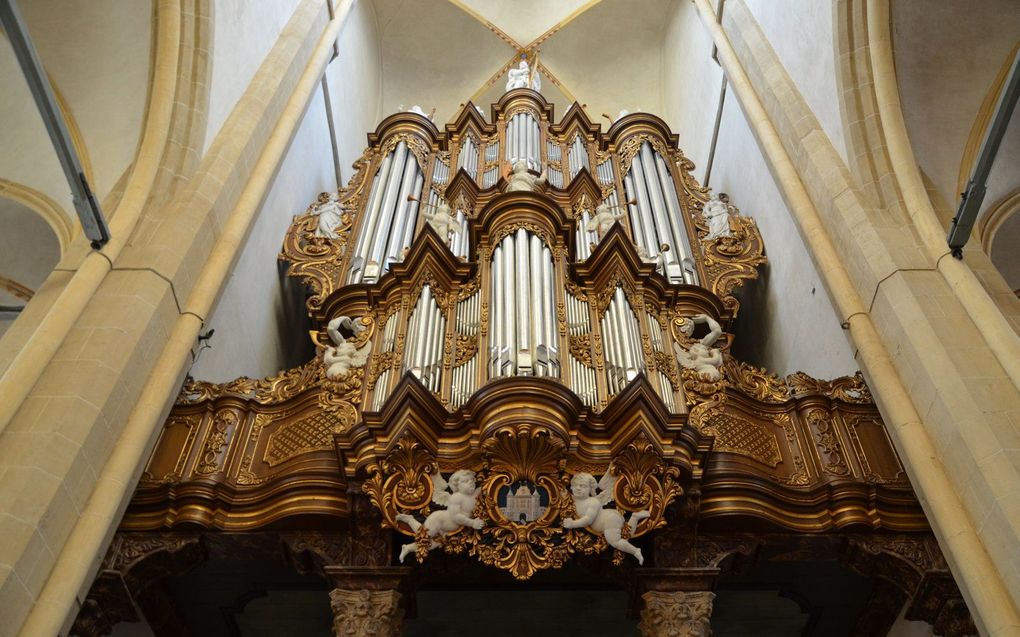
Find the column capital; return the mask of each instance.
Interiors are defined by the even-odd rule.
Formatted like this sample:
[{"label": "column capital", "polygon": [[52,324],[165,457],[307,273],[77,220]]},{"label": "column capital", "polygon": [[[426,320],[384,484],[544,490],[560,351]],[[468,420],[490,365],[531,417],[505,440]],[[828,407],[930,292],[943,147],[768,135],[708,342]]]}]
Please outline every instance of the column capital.
[{"label": "column capital", "polygon": [[333,589],[330,593],[330,602],[334,617],[334,632],[337,637],[357,637],[370,635],[376,637],[399,637],[402,633],[402,625],[404,617],[404,610],[401,603],[403,596],[395,590],[372,590],[363,589],[357,590]]},{"label": "column capital", "polygon": [[711,637],[712,633],[710,622],[715,594],[707,591],[686,592],[682,591],[669,592],[649,591],[641,595],[644,602],[639,628],[643,637]]}]

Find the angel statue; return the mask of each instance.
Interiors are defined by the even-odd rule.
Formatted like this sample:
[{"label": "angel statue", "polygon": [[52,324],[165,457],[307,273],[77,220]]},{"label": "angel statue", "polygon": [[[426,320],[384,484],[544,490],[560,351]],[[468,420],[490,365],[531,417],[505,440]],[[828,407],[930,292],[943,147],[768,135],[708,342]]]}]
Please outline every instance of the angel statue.
[{"label": "angel statue", "polygon": [[327,332],[333,344],[325,349],[323,356],[323,361],[326,367],[326,378],[334,379],[346,375],[350,369],[364,366],[368,359],[371,348],[371,343],[367,343],[359,350],[340,333],[340,326],[351,331],[355,337],[366,328],[345,315],[332,319],[327,325]]},{"label": "angel statue", "polygon": [[731,236],[730,217],[733,213],[734,209],[729,203],[729,197],[724,193],[713,194],[703,207],[702,214],[708,223],[709,231],[705,238],[706,241],[718,238]]},{"label": "angel statue", "polygon": [[592,532],[602,534],[610,546],[635,557],[639,564],[643,564],[643,556],[641,550],[622,537],[622,529],[627,523],[631,535],[635,532],[640,521],[650,516],[650,511],[644,510],[631,513],[629,521],[625,521],[624,517],[618,510],[602,508],[612,502],[613,486],[616,480],[608,471],[598,482],[591,473],[582,472],[574,475],[571,480],[570,488],[578,518],[564,518],[563,525],[564,529],[587,528]]},{"label": "angel statue", "polygon": [[[444,200],[440,200],[439,204],[435,206],[432,212],[424,212],[426,220],[429,224],[444,241],[444,242],[449,243],[451,235],[459,233],[459,225],[456,219],[451,213],[451,209],[448,203]],[[434,206],[426,206],[426,208]]]},{"label": "angel statue", "polygon": [[610,211],[623,208],[620,206],[610,206],[607,201],[603,201],[596,209],[594,214],[590,221],[586,224],[585,230],[589,232],[596,232],[600,240],[608,233],[614,223],[627,218],[626,210],[617,215]]},{"label": "angel statue", "polygon": [[[441,545],[432,538],[454,532],[464,525],[479,530],[485,525],[483,520],[470,517],[474,509],[479,491],[475,483],[475,472],[463,469],[454,472],[447,483],[438,472],[432,476],[434,488],[433,495],[433,502],[447,508],[430,512],[423,524],[410,514],[399,514],[394,517],[397,521],[406,523],[416,534],[424,524],[428,537],[432,542],[428,550],[433,550]],[[413,542],[402,546],[399,559],[402,563],[407,554],[417,552],[418,544]]]},{"label": "angel statue", "polygon": [[337,193],[330,193],[326,201],[315,206],[311,213],[314,216],[318,217],[316,229],[314,233],[315,237],[334,239],[340,238],[336,231],[341,222],[343,209],[339,203],[339,197]]},{"label": "angel statue", "polygon": [[685,349],[678,343],[674,342],[674,349],[681,366],[695,371],[703,378],[711,382],[718,381],[721,377],[720,369],[723,359],[719,349],[712,347],[722,334],[721,326],[712,318],[705,314],[697,314],[691,317],[685,318],[681,331],[689,337],[693,334],[695,325],[701,323],[707,324],[709,328],[709,333]]},{"label": "angel statue", "polygon": [[537,191],[539,187],[547,182],[547,175],[545,170],[537,177],[533,175],[529,172],[527,162],[521,159],[514,159],[512,166],[512,170],[506,192],[526,191],[533,192]]}]

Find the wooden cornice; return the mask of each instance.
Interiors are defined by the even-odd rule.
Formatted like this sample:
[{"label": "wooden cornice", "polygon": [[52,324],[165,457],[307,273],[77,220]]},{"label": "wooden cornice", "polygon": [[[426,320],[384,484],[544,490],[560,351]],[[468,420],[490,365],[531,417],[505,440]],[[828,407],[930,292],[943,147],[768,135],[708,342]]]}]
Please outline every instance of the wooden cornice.
[{"label": "wooden cornice", "polygon": [[497,126],[493,123],[487,123],[484,118],[478,111],[475,104],[469,101],[461,110],[456,117],[451,123],[446,124],[445,129],[447,139],[451,139],[465,135],[468,130],[472,128],[479,136],[484,137],[495,135],[497,131]]}]

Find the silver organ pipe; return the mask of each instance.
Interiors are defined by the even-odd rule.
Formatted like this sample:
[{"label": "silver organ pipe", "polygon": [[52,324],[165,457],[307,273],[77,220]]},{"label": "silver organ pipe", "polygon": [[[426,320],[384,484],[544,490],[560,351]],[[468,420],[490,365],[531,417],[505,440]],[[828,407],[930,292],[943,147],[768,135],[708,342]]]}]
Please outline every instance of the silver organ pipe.
[{"label": "silver organ pipe", "polygon": [[601,322],[605,351],[607,378],[611,395],[618,393],[645,368],[644,357],[641,345],[640,330],[635,316],[620,286],[618,286]]},{"label": "silver organ pipe", "polygon": [[[452,382],[450,403],[453,409],[457,409],[467,401],[476,389],[476,374],[478,353],[465,363],[453,369],[451,373]],[[458,335],[476,339],[479,331],[480,319],[480,292],[476,292],[474,295],[457,303],[456,308],[456,319],[455,330]]]},{"label": "silver organ pipe", "polygon": [[563,188],[563,174],[560,168],[556,168],[552,166],[553,162],[560,163],[562,158],[562,152],[560,146],[551,139],[547,141],[546,149],[547,155],[547,177],[550,184],[558,188]]},{"label": "silver organ pipe", "polygon": [[352,265],[349,280],[350,284],[360,282],[363,275],[364,266],[367,260],[369,237],[373,236],[383,192],[385,188],[393,162],[395,150],[384,157],[373,180],[370,195],[363,213],[363,220],[359,228],[359,233],[352,259]]},{"label": "silver organ pipe", "polygon": [[532,114],[522,112],[514,115],[507,121],[506,130],[507,147],[506,152],[506,160],[523,159],[531,169],[538,169],[541,164],[541,130],[538,122]]},{"label": "silver organ pipe", "polygon": [[408,198],[419,199],[424,182],[424,178],[413,153],[409,152],[405,142],[399,142],[393,152],[385,157],[373,183],[370,197],[365,209],[365,218],[357,240],[349,279],[350,283],[375,282],[394,260],[399,260],[405,247],[410,244],[417,219],[419,204]]},{"label": "silver organ pipe", "polygon": [[575,177],[582,167],[591,170],[588,155],[587,145],[584,140],[580,135],[575,135],[568,151],[570,178]]},{"label": "silver organ pipe", "polygon": [[[570,354],[571,388],[579,397],[584,404],[594,407],[598,401],[595,371]],[[568,293],[566,297],[567,330],[570,337],[580,336],[591,333],[591,324],[588,303],[580,300]]]},{"label": "silver organ pipe", "polygon": [[[376,381],[372,405],[373,411],[379,411],[382,407],[389,394],[389,386],[393,371],[391,367],[382,372],[379,376]],[[381,353],[386,353],[395,351],[396,334],[399,322],[398,314],[394,314],[387,318],[383,331]]]},{"label": "silver organ pipe", "polygon": [[555,324],[555,284],[551,250],[538,237],[522,228],[504,238],[494,251],[491,270],[492,312],[490,319],[490,377],[520,375],[559,376],[560,365]]},{"label": "silver organ pipe", "polygon": [[438,393],[441,387],[443,341],[445,336],[446,319],[433,296],[430,285],[424,285],[417,303],[411,315],[405,365],[431,392]]},{"label": "silver organ pipe", "polygon": [[538,239],[538,245],[541,250],[541,284],[547,292],[541,295],[542,316],[544,320],[542,336],[539,347],[544,347],[548,368],[546,375],[560,377],[560,366],[558,340],[555,321],[555,315],[556,311],[554,294],[555,286],[552,255],[551,250]]},{"label": "silver organ pipe", "polygon": [[662,399],[664,404],[670,412],[677,412],[675,399],[669,379],[663,372],[657,370],[660,389],[659,394]]},{"label": "silver organ pipe", "polygon": [[503,308],[503,313],[500,319],[500,324],[503,334],[503,344],[504,348],[500,355],[506,357],[505,362],[501,357],[500,376],[516,374],[516,358],[517,346],[515,325],[516,321],[516,276],[514,239],[511,234],[503,239],[503,288],[501,292],[504,301]]},{"label": "silver organ pipe", "polygon": [[494,249],[491,267],[491,314],[493,321],[490,331],[489,378],[501,376],[501,365],[503,346],[503,333],[500,322],[503,315],[504,296],[501,282],[504,280],[503,271],[503,265],[502,244]]},{"label": "silver organ pipe", "polygon": [[672,249],[676,252],[683,268],[684,281],[689,284],[698,284],[697,270],[694,264],[694,255],[686,229],[683,223],[683,217],[679,201],[670,172],[662,156],[656,152],[655,161],[658,177],[664,189],[669,218],[675,243]]},{"label": "silver organ pipe", "polygon": [[637,236],[639,224],[641,228],[642,244],[650,255],[657,255],[661,244],[668,244],[670,248],[665,257],[666,266],[664,274],[672,283],[697,282],[691,248],[682,223],[682,215],[674,183],[664,159],[645,141],[633,161],[625,182],[628,195],[637,201],[636,205],[630,207],[632,228]]},{"label": "silver organ pipe", "polygon": [[402,260],[404,248],[410,246],[416,225],[420,203],[417,199],[419,198],[424,184],[424,174],[419,170],[416,161],[409,161],[408,166],[413,170],[409,171],[405,170],[405,175],[413,171],[413,182],[405,195],[406,182],[402,185],[401,192],[402,198],[398,199],[398,211],[385,251],[383,261],[383,271],[387,271],[391,263]]},{"label": "silver organ pipe", "polygon": [[477,180],[479,153],[479,149],[478,145],[473,137],[468,136],[463,139],[458,159],[458,169],[464,169],[473,180]]},{"label": "silver organ pipe", "polygon": [[651,205],[640,155],[634,157],[629,175],[630,185],[628,192],[637,203],[631,207],[633,216],[631,220],[639,220],[642,228],[643,245],[649,255],[658,254],[659,244],[656,231],[655,223],[652,217]]},{"label": "silver organ pipe", "polygon": [[494,163],[498,160],[499,152],[499,144],[498,140],[493,140],[486,145],[485,150],[485,165],[491,165],[491,167],[484,172],[482,182],[482,188],[489,188],[495,185],[499,175],[499,166]]},{"label": "silver organ pipe", "polygon": [[614,185],[614,174],[613,165],[611,159],[598,164],[596,171],[597,175],[596,176],[601,186]]},{"label": "silver organ pipe", "polygon": [[444,162],[440,156],[437,156],[433,164],[432,181],[434,185],[445,185],[449,180],[450,167],[448,163]]}]

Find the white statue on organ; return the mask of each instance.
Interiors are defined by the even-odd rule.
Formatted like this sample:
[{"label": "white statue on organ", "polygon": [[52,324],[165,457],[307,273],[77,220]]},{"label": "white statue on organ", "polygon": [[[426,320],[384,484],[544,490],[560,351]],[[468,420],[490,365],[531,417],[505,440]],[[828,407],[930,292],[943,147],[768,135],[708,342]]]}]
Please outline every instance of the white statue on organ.
[{"label": "white statue on organ", "polygon": [[608,233],[614,223],[627,217],[626,212],[622,212],[618,215],[614,215],[611,210],[620,206],[610,206],[608,202],[603,201],[596,209],[594,214],[590,221],[585,225],[585,230],[589,232],[597,232],[597,235],[600,240]]},{"label": "white statue on organ", "polygon": [[313,210],[311,214],[318,217],[318,221],[314,236],[322,238],[334,239],[338,239],[339,235],[336,232],[336,228],[340,225],[343,209],[339,204],[339,198],[337,193],[330,193],[326,201],[316,206]]},{"label": "white statue on organ", "polygon": [[682,332],[689,337],[692,335],[696,324],[707,324],[709,328],[709,333],[685,349],[678,343],[674,343],[674,347],[678,360],[682,367],[693,370],[704,379],[711,382],[718,381],[721,377],[720,368],[723,362],[723,358],[719,349],[712,347],[722,334],[721,325],[711,317],[705,314],[697,314],[690,317],[685,317],[684,323],[681,327]]},{"label": "white statue on organ", "polygon": [[334,345],[326,348],[323,354],[323,361],[326,368],[326,376],[331,379],[335,379],[345,375],[353,368],[363,367],[367,362],[371,349],[371,343],[367,343],[359,350],[353,343],[349,343],[339,330],[341,326],[351,331],[355,337],[366,328],[345,315],[332,319],[327,325],[327,332]]},{"label": "white statue on organ", "polygon": [[730,217],[733,212],[733,207],[728,204],[728,197],[724,194],[713,194],[709,200],[704,204],[702,211],[702,215],[708,223],[709,231],[704,240],[710,240],[718,238],[731,236]]},{"label": "white statue on organ", "polygon": [[528,171],[527,163],[523,160],[517,159],[513,161],[512,170],[506,192],[528,191],[533,192],[537,191],[539,187],[547,183],[547,175],[544,169],[540,176],[536,177]]},{"label": "white statue on organ", "polygon": [[[431,542],[428,550],[433,550],[441,545],[432,538],[453,532],[465,525],[477,530],[484,526],[484,520],[471,517],[475,507],[478,492],[473,471],[463,469],[454,472],[447,483],[438,472],[432,476],[433,486],[433,502],[447,508],[430,512],[423,524],[410,514],[397,514],[395,520],[406,523],[416,534],[423,525]],[[409,543],[402,546],[399,558],[401,563],[408,553],[417,552],[418,547],[417,543]]]},{"label": "white statue on organ", "polygon": [[541,80],[538,73],[533,74],[526,60],[522,59],[516,69],[512,68],[508,71],[508,78],[505,91],[508,91],[519,88],[530,88],[536,91],[541,91]]},{"label": "white statue on organ", "polygon": [[456,219],[451,213],[451,208],[445,200],[441,200],[432,213],[425,212],[425,216],[426,220],[429,224],[446,243],[449,243],[452,234],[456,234],[459,231]]},{"label": "white statue on organ", "polygon": [[609,545],[616,549],[635,557],[639,564],[643,564],[643,556],[641,550],[622,537],[622,530],[625,524],[629,525],[630,535],[634,533],[640,521],[650,516],[650,512],[645,510],[632,513],[629,520],[625,522],[624,516],[615,509],[606,509],[605,506],[612,502],[615,478],[607,472],[597,483],[592,474],[583,472],[574,475],[569,485],[578,518],[563,518],[564,529],[586,528],[593,533],[603,535]]}]

